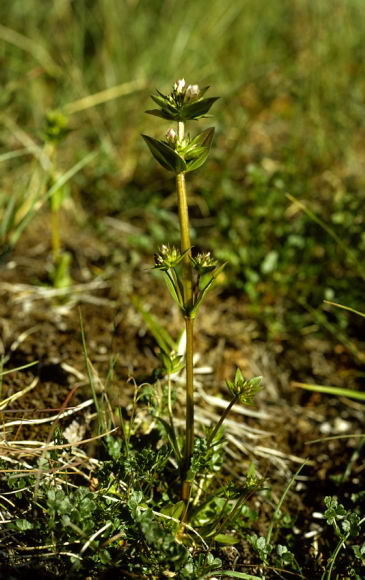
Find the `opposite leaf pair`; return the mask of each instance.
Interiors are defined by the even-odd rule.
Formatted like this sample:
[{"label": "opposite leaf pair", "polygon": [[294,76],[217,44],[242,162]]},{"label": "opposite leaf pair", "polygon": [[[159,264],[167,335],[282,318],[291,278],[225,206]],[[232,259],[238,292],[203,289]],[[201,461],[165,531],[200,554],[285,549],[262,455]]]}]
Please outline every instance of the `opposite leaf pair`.
[{"label": "opposite leaf pair", "polygon": [[186,121],[197,120],[205,116],[218,97],[202,98],[209,87],[200,89],[198,85],[186,85],[184,78],[176,81],[170,94],[166,96],[158,90],[152,98],[160,109],[148,110],[147,113],[178,123],[178,132],[171,128],[167,131],[165,139],[160,140],[152,138],[146,135],[142,135],[152,154],[162,167],[177,174],[189,172],[197,169],[207,160],[214,134],[214,128],[210,127],[192,139],[189,134],[186,138],[180,130]]}]

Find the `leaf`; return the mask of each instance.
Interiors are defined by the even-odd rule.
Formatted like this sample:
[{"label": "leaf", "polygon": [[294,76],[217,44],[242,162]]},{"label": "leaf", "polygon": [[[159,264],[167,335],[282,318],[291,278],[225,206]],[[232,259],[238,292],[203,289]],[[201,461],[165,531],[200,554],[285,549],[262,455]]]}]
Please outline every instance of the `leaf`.
[{"label": "leaf", "polygon": [[161,417],[157,416],[156,418],[161,424],[164,428],[169,441],[174,451],[176,457],[178,461],[181,459],[181,455],[179,447],[177,440],[175,431],[172,425],[169,424],[166,420]]},{"label": "leaf", "polygon": [[175,120],[175,117],[166,112],[163,111],[158,109],[153,109],[155,110],[149,110],[145,111],[145,113],[161,118],[167,120]]},{"label": "leaf", "polygon": [[166,100],[168,99],[168,96],[163,94],[160,90],[156,89],[156,93],[161,97]]},{"label": "leaf", "polygon": [[177,502],[178,503],[168,505],[159,511],[163,514],[171,517],[177,519],[179,519],[181,515],[183,512],[185,505],[184,501],[181,500]]},{"label": "leaf", "polygon": [[166,169],[172,171],[176,173],[180,173],[186,170],[186,163],[179,154],[168,145],[161,141],[150,137],[146,135],[142,135],[152,154],[157,161]]},{"label": "leaf", "polygon": [[190,315],[194,318],[199,308],[207,294],[207,293],[214,283],[219,274],[220,274],[226,265],[226,262],[217,267],[211,274],[211,277],[205,287],[202,289],[200,291],[190,312]]},{"label": "leaf", "polygon": [[163,271],[165,282],[170,293],[170,294],[174,300],[179,306],[181,308],[185,307],[184,306],[183,297],[181,289],[177,286],[176,286],[174,281],[170,275],[169,272]]},{"label": "leaf", "polygon": [[181,111],[181,118],[188,120],[197,119],[205,115],[209,111],[211,107],[214,103],[220,97],[209,97],[211,98],[204,99],[185,105],[184,106]]},{"label": "leaf", "polygon": [[365,393],[359,390],[355,390],[344,388],[332,386],[325,386],[312,384],[308,384],[297,382],[292,382],[293,386],[301,388],[307,390],[321,393],[325,393],[333,395],[346,397],[361,400],[365,400]]},{"label": "leaf", "polygon": [[239,542],[239,540],[233,536],[225,534],[217,534],[213,539],[218,542],[225,545],[233,545]]},{"label": "leaf", "polygon": [[215,129],[214,127],[209,127],[196,136],[190,143],[210,148],[212,141],[214,135]]},{"label": "leaf", "polygon": [[210,150],[215,130],[214,127],[210,127],[197,136],[191,143],[199,145],[202,147],[202,151],[200,155],[195,159],[193,161],[187,162],[187,173],[197,169],[203,165],[207,158]]},{"label": "leaf", "polygon": [[141,303],[136,297],[132,297],[132,302],[134,306],[141,315],[160,348],[164,352],[169,355],[173,351],[177,352],[178,348],[178,344],[171,336],[168,332],[159,322],[156,317],[146,310]]},{"label": "leaf", "polygon": [[350,307],[340,304],[331,301],[325,300],[324,299],[324,303],[343,309],[358,315],[362,317],[365,317],[365,313],[354,309]]},{"label": "leaf", "polygon": [[20,530],[23,531],[33,529],[33,524],[29,521],[25,519],[17,519],[15,522],[16,527]]},{"label": "leaf", "polygon": [[158,95],[151,95],[152,100],[159,106],[164,109],[167,105],[167,99],[165,96],[161,95],[161,96],[157,94]]},{"label": "leaf", "polygon": [[259,577],[244,573],[233,571],[223,571],[218,573],[219,576],[221,576],[246,580],[265,580],[261,577]]},{"label": "leaf", "polygon": [[13,226],[15,221],[16,207],[16,198],[14,195],[9,198],[9,201],[5,209],[0,226],[0,233],[1,237],[5,238],[6,233],[11,230]]}]

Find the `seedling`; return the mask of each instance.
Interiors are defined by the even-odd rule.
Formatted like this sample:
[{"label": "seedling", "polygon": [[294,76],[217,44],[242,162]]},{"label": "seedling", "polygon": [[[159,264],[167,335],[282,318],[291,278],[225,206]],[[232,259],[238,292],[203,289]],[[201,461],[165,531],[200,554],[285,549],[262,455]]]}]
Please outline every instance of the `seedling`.
[{"label": "seedling", "polygon": [[57,150],[59,145],[67,136],[70,131],[68,124],[68,120],[60,111],[52,110],[47,113],[45,125],[42,136],[45,144],[45,149],[50,161],[49,178],[49,186],[52,190],[52,194],[49,199],[51,212],[51,231],[52,253],[52,268],[51,277],[54,288],[67,288],[71,282],[70,271],[71,256],[68,252],[62,251],[61,236],[59,218],[60,210],[69,193],[68,183],[58,187],[55,186],[59,178],[57,167]]}]

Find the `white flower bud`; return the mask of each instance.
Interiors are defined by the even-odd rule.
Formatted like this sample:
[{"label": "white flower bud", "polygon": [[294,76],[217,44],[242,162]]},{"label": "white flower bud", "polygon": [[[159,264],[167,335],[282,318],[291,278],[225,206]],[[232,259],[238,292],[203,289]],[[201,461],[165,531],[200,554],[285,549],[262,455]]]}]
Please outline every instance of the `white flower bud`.
[{"label": "white flower bud", "polygon": [[176,92],[180,94],[184,92],[185,86],[186,84],[185,79],[180,79],[175,82],[173,87]]},{"label": "white flower bud", "polygon": [[175,130],[171,128],[169,128],[165,136],[166,140],[169,144],[175,144],[177,140],[177,134]]},{"label": "white flower bud", "polygon": [[199,85],[195,84],[196,85],[188,85],[187,89],[186,90],[186,96],[190,101],[199,97],[200,93]]}]

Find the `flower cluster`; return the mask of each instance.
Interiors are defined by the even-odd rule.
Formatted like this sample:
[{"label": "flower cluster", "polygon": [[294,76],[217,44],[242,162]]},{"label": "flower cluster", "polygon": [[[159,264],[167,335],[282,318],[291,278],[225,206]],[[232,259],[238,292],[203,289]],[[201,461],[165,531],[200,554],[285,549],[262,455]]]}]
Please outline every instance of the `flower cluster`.
[{"label": "flower cluster", "polygon": [[215,270],[218,264],[217,260],[211,257],[210,252],[203,253],[198,253],[195,257],[191,257],[191,261],[195,270],[197,271],[199,275],[204,275]]},{"label": "flower cluster", "polygon": [[45,126],[42,135],[46,143],[58,144],[69,134],[70,130],[67,117],[59,110],[49,110],[46,115]]},{"label": "flower cluster", "polygon": [[233,397],[237,398],[240,403],[246,405],[253,405],[255,395],[261,390],[262,376],[255,377],[251,379],[245,379],[241,372],[238,368],[235,375],[234,381],[226,381],[227,386],[233,396]]},{"label": "flower cluster", "polygon": [[[170,96],[168,96],[170,102],[180,105],[188,103],[194,101],[198,100],[201,94],[201,91],[198,84],[190,85],[186,85],[185,79],[180,79],[175,82],[173,86],[173,90]],[[203,91],[205,92],[208,87]]]},{"label": "flower cluster", "polygon": [[198,84],[192,84],[186,85],[185,79],[179,79],[174,84],[171,93],[166,95],[157,90],[155,94],[151,96],[152,100],[158,105],[159,109],[155,109],[146,111],[148,113],[168,120],[181,121],[195,120],[204,117],[208,112],[218,97],[203,98],[209,87],[200,88]]},{"label": "flower cluster", "polygon": [[[162,167],[177,174],[192,171],[199,168],[207,159],[214,134],[214,128],[208,128],[192,139],[189,134],[184,137],[180,134],[180,125],[177,133],[173,128],[169,128],[164,139],[155,139],[146,135],[142,136],[154,157]],[[209,87],[201,88],[196,84],[187,84],[183,78],[174,83],[171,93],[166,95],[157,90],[151,97],[160,108],[146,111],[147,113],[182,124],[190,120],[196,120],[205,116],[218,97],[203,98]]]},{"label": "flower cluster", "polygon": [[175,267],[180,263],[184,256],[177,248],[168,246],[164,244],[160,247],[159,252],[154,255],[155,269],[168,270]]}]

